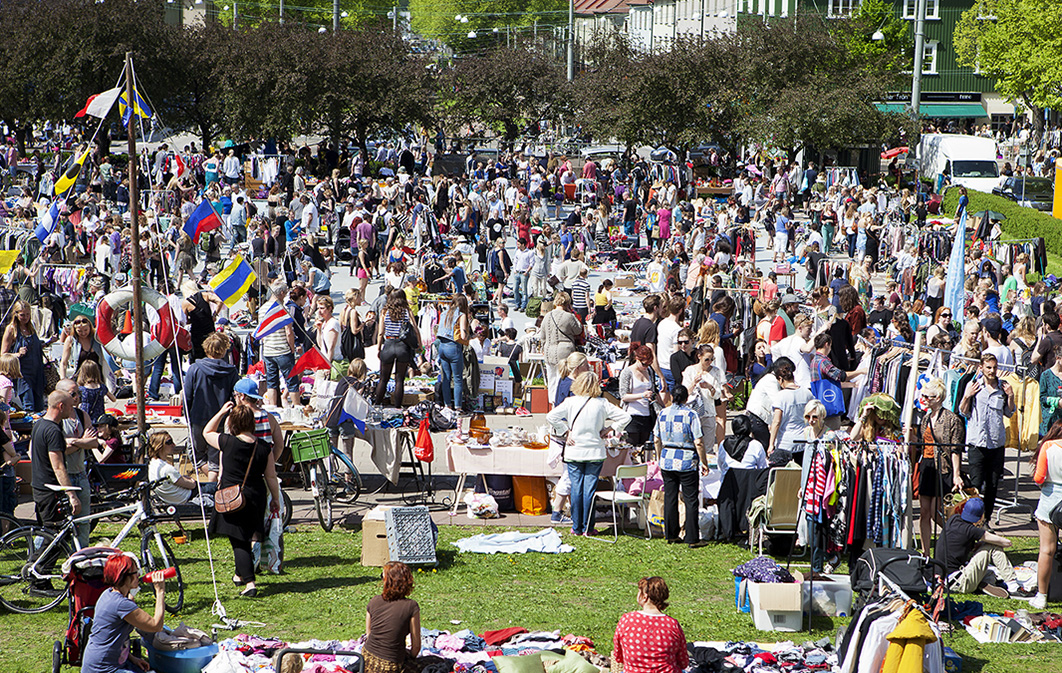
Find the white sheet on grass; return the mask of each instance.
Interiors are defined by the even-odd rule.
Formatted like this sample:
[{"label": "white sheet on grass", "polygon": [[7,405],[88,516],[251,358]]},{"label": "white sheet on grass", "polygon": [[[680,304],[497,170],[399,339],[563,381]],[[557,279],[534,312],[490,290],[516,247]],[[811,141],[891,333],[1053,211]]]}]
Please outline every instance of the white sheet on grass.
[{"label": "white sheet on grass", "polygon": [[575,550],[572,546],[562,543],[561,538],[555,529],[550,528],[531,533],[516,531],[493,534],[482,534],[456,541],[455,545],[461,552],[494,554],[495,553],[525,553],[529,552],[552,553],[567,553]]}]

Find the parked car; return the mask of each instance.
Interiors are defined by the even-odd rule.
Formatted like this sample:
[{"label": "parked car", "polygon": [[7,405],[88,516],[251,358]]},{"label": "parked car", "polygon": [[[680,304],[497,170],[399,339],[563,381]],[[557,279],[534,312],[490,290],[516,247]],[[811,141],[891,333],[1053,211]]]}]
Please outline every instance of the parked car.
[{"label": "parked car", "polygon": [[1054,187],[1052,179],[1043,177],[1018,177],[1004,177],[997,187],[993,188],[991,193],[1016,202],[1022,206],[1033,208],[1040,211],[1051,211],[1053,207]]}]

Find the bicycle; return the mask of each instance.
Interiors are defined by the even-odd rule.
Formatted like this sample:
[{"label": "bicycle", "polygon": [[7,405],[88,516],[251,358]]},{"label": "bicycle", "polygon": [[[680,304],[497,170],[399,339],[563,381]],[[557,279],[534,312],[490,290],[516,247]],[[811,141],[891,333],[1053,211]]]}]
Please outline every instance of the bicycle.
[{"label": "bicycle", "polygon": [[[0,538],[0,605],[14,612],[25,614],[41,613],[51,609],[64,600],[68,592],[59,566],[75,550],[82,550],[77,534],[77,525],[106,517],[131,514],[129,520],[112,540],[101,544],[116,547],[138,526],[141,532],[140,545],[141,571],[145,573],[170,567],[176,568],[175,576],[166,582],[165,608],[173,615],[183,606],[184,584],[177,558],[156,526],[158,519],[152,511],[149,496],[154,484],[144,481],[127,492],[129,497],[135,497],[135,503],[77,517],[67,514],[58,530],[37,526],[23,526]],[[78,487],[49,486],[53,490],[61,492],[76,491]],[[63,590],[53,589],[52,581],[63,582]]]},{"label": "bicycle", "polygon": [[328,429],[321,428],[292,434],[288,440],[293,462],[300,465],[303,475],[303,486],[311,491],[314,499],[316,513],[320,524],[327,533],[334,528],[333,502],[352,503],[359,498],[362,488],[361,476],[349,457],[331,443]]}]

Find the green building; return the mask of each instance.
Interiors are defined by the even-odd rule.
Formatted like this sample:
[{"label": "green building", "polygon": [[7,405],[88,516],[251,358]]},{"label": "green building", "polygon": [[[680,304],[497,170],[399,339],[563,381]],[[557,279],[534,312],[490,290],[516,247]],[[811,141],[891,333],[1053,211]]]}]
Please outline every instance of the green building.
[{"label": "green building", "polygon": [[[952,36],[962,13],[973,6],[975,0],[926,0],[926,18],[924,26],[925,43],[921,83],[920,114],[942,126],[952,125],[961,128],[971,124],[981,125],[991,122],[994,131],[1012,123],[1015,110],[1012,104],[1002,99],[995,91],[993,79],[977,74],[975,69],[957,65]],[[860,0],[731,0],[739,22],[751,20],[790,20],[798,13],[823,13],[828,17],[846,17],[858,9]],[[917,0],[894,0],[896,15],[910,22],[913,37]],[[891,92],[881,106],[902,110],[910,104],[911,87],[905,89]]]}]

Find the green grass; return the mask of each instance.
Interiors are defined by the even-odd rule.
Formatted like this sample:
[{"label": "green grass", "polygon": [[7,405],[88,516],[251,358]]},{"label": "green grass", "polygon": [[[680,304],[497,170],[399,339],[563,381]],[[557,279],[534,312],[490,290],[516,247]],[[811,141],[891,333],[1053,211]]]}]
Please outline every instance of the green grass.
[{"label": "green grass", "polygon": [[[600,652],[609,654],[615,623],[622,613],[635,608],[635,582],[644,575],[662,575],[669,583],[671,594],[669,613],[679,620],[690,640],[749,640],[765,642],[794,638],[800,641],[831,636],[846,619],[815,618],[813,634],[776,634],[754,630],[750,617],[734,609],[732,568],[753,555],[735,546],[720,544],[697,550],[629,537],[614,545],[599,540],[569,539],[577,550],[565,555],[485,555],[457,554],[452,541],[484,530],[443,526],[440,532],[439,568],[417,570],[414,596],[421,604],[422,620],[427,628],[482,631],[512,626],[563,631],[592,638]],[[306,524],[285,537],[286,567],[284,575],[260,578],[261,596],[251,600],[238,598],[230,579],[233,571],[231,549],[224,538],[213,543],[219,593],[230,617],[266,622],[267,628],[247,631],[294,641],[313,637],[347,639],[364,633],[364,604],[379,591],[379,569],[360,566],[361,532],[336,529],[331,534]],[[45,671],[49,668],[51,645],[66,627],[66,606],[43,615],[0,614],[0,671]],[[1062,671],[1062,652],[1057,645],[979,645],[963,631],[944,641],[966,659],[963,673],[996,672]],[[175,547],[187,585],[183,613],[166,619],[173,627],[181,620],[205,630],[216,621],[210,614],[213,597],[204,538],[200,529],[190,544]],[[1036,540],[1019,539],[1011,557],[1016,563],[1035,558]],[[983,597],[987,609],[999,611],[1022,604]],[[150,609],[149,596],[140,595],[139,604]]]}]

